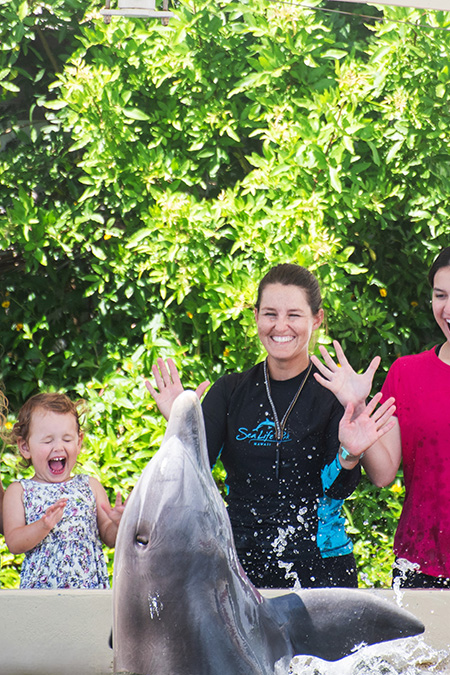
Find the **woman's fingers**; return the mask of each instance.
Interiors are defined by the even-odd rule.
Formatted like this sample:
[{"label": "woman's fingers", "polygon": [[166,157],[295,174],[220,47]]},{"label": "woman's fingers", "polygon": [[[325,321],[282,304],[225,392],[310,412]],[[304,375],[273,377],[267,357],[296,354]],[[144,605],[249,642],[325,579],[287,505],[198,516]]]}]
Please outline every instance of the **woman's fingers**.
[{"label": "woman's fingers", "polygon": [[339,342],[337,340],[333,340],[333,346],[334,346],[337,358],[341,367],[348,366],[350,365]]},{"label": "woman's fingers", "polygon": [[322,345],[319,345],[319,350],[326,365],[329,370],[333,372],[339,367],[330,355],[327,349]]},{"label": "woman's fingers", "polygon": [[382,393],[378,392],[373,398],[370,402],[367,407],[367,411],[370,416],[376,421],[389,411],[391,415],[390,408],[393,407],[395,411],[395,398],[391,397],[382,404],[377,409],[376,406],[382,397]]},{"label": "woman's fingers", "polygon": [[200,384],[196,389],[195,392],[198,398],[201,399],[202,396],[210,384],[209,380],[206,380]]},{"label": "woman's fingers", "polygon": [[[179,375],[179,373],[174,361],[170,358],[166,359],[169,367],[170,375],[169,385],[171,383],[179,385],[181,385],[181,381]],[[163,364],[163,359],[160,359]],[[166,367],[166,371],[167,373],[167,369]]]},{"label": "woman's fingers", "polygon": [[[174,362],[171,358],[168,358],[166,363],[163,358],[159,357],[156,364],[152,365],[152,371],[157,388],[160,393],[163,389],[172,385],[173,384],[181,386],[181,382],[177,368]],[[156,392],[155,389],[150,382],[146,381],[147,388],[153,397]]]},{"label": "woman's fingers", "polygon": [[377,356],[373,358],[366,371],[366,373],[370,373],[372,379],[381,362],[381,356]]}]

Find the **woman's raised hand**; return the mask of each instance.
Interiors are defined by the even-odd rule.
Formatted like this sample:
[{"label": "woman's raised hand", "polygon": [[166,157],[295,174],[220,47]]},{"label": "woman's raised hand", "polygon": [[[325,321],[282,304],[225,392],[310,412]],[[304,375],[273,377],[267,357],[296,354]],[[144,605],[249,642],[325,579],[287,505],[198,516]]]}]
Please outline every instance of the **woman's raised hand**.
[{"label": "woman's raised hand", "polygon": [[[158,358],[157,363],[152,366],[152,370],[158,391],[152,385],[150,381],[146,380],[145,385],[155,401],[161,414],[168,420],[173,403],[179,394],[184,391],[175,362],[170,358],[167,359],[167,366],[162,358]],[[200,399],[206,389],[209,385],[209,381],[203,381],[197,388],[195,392]]]},{"label": "woman's raised hand", "polygon": [[356,417],[354,414],[354,408],[352,403],[347,404],[344,414],[339,425],[339,440],[342,446],[353,456],[358,457],[381,438],[381,437],[396,425],[396,421],[393,415],[396,409],[395,404],[395,399],[392,397],[388,399],[381,405],[377,407],[382,397],[382,393],[377,393]]},{"label": "woman's raised hand", "polygon": [[337,365],[324,346],[319,347],[320,352],[324,360],[325,364],[315,356],[311,356],[312,361],[319,371],[319,373],[314,373],[315,379],[323,386],[330,390],[345,408],[348,403],[352,403],[356,411],[362,407],[370,393],[374,375],[380,363],[380,357],[376,356],[372,361],[364,373],[360,374],[356,373],[348,361],[339,342],[334,339],[333,343],[338,361]]}]

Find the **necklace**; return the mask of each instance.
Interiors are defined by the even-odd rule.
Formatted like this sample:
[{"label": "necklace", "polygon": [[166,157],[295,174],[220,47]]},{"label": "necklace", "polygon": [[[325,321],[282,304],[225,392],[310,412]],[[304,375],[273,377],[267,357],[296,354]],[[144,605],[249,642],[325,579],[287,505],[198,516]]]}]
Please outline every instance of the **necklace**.
[{"label": "necklace", "polygon": [[284,431],[288,418],[294,407],[303,389],[312,368],[312,362],[310,361],[306,374],[280,422],[278,416],[271,394],[270,382],[266,358],[264,362],[264,381],[267,395],[273,414],[275,426],[275,437],[277,442],[276,449],[276,478],[279,479],[280,453],[280,445],[283,439]]}]

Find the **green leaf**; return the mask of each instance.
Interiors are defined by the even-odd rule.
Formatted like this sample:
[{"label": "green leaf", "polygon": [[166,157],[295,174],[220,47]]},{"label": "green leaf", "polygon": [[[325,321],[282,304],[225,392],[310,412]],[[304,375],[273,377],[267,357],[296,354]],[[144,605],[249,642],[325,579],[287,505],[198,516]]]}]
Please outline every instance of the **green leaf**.
[{"label": "green leaf", "polygon": [[47,100],[43,102],[44,107],[49,109],[52,110],[60,110],[66,107],[67,106],[67,102],[63,100]]},{"label": "green leaf", "polygon": [[329,49],[322,53],[321,52],[321,57],[324,58],[330,58],[339,60],[347,56],[347,52],[343,50],[337,49]]},{"label": "green leaf", "polygon": [[393,144],[389,150],[386,156],[386,164],[390,164],[394,158],[395,158],[399,151],[402,147],[404,142],[403,138]]},{"label": "green leaf", "polygon": [[92,243],[90,246],[92,252],[95,256],[97,258],[101,260],[106,260],[107,257],[105,253],[100,247],[96,246]]},{"label": "green leaf", "polygon": [[122,111],[125,117],[129,118],[130,119],[142,121],[148,121],[150,118],[146,113],[138,109],[134,108],[123,108]]},{"label": "green leaf", "polygon": [[332,187],[339,193],[343,192],[342,191],[342,187],[340,179],[340,172],[338,168],[332,167],[330,164],[329,169],[330,180]]},{"label": "green leaf", "polygon": [[28,13],[29,8],[27,0],[19,4],[18,11],[18,18],[22,21],[24,20]]},{"label": "green leaf", "polygon": [[20,92],[20,87],[13,83],[5,80],[2,80],[0,83],[1,87],[5,88],[4,89],[15,93]]}]

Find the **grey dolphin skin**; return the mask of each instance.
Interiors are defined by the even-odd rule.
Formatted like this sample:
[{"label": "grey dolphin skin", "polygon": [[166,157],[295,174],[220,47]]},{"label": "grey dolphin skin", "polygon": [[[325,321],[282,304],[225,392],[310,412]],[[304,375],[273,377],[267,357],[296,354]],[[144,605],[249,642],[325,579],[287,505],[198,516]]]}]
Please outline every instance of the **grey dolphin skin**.
[{"label": "grey dolphin skin", "polygon": [[309,654],[328,660],[337,660],[349,654],[361,643],[370,644],[418,634],[424,631],[423,624],[409,613],[371,593],[353,589],[310,589],[265,600],[247,578],[238,560],[226,508],[212,477],[208,459],[202,412],[197,396],[187,390],[176,399],[161,448],[149,462],[128,500],[119,529],[116,546],[113,588],[113,612],[114,673],[120,675],[273,675],[276,668],[286,668],[295,654]]}]

